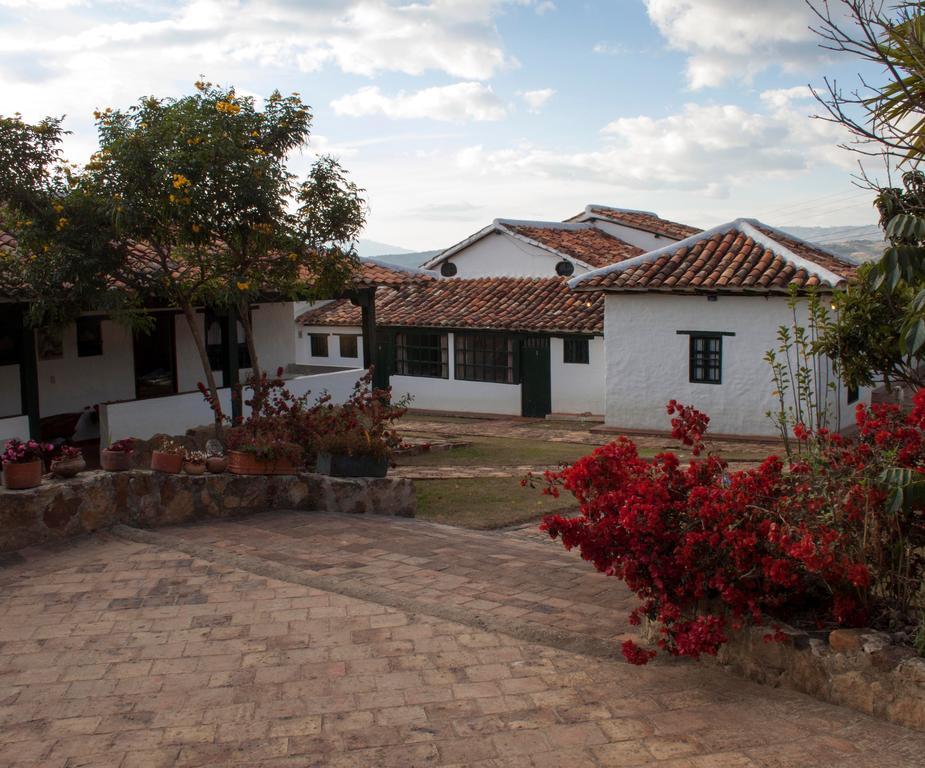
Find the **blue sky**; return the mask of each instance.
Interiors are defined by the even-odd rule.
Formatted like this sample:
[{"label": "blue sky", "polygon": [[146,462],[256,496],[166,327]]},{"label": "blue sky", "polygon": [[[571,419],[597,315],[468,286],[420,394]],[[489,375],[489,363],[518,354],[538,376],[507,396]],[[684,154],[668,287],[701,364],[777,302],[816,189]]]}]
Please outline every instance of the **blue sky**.
[{"label": "blue sky", "polygon": [[314,108],[314,140],[292,166],[303,169],[315,151],[336,153],[368,195],[371,209],[366,237],[413,249],[437,248],[455,242],[498,217],[563,219],[593,202],[646,210],[704,227],[740,216],[754,216],[776,225],[837,225],[874,223],[870,196],[850,184],[857,157],[835,148],[842,136],[837,127],[808,118],[816,109],[805,88],[827,74],[854,81],[856,62],[827,58],[808,28],[811,18],[802,0],[215,0],[0,0],[0,115],[20,111],[28,118],[67,113],[69,158],[83,162],[95,146],[91,114],[96,107],[125,106],[143,94],[180,95],[201,75],[259,97],[275,89],[300,92]]}]

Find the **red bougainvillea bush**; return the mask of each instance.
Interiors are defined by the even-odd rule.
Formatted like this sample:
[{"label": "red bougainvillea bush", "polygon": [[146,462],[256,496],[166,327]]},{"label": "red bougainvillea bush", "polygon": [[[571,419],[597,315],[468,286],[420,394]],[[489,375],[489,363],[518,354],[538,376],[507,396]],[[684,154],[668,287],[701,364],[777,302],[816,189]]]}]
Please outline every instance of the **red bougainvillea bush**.
[{"label": "red bougainvillea bush", "polygon": [[[544,492],[556,496],[563,490],[573,494],[581,506],[578,517],[548,516],[541,527],[569,549],[574,547],[601,572],[622,579],[642,600],[629,619],[637,625],[645,615],[661,624],[660,647],[671,654],[694,657],[716,653],[728,630],[750,621],[761,624],[767,615],[780,619],[811,616],[819,627],[854,626],[887,621],[894,615],[905,621],[915,610],[924,571],[921,554],[925,542],[922,509],[911,490],[925,466],[925,394],[919,393],[912,413],[904,417],[896,407],[858,408],[857,419],[860,435],[853,441],[823,430],[815,434],[797,425],[798,451],[787,464],[773,455],[754,468],[729,472],[725,461],[705,449],[704,436],[710,419],[703,413],[672,401],[667,407],[674,435],[695,454],[685,467],[673,453],[663,453],[650,460],[641,458],[634,443],[623,436],[563,470],[546,473]],[[627,641],[622,650],[628,661],[643,665],[657,653]],[[905,498],[899,500],[890,473],[901,467],[907,469]],[[769,631],[768,640],[781,635]]]}]

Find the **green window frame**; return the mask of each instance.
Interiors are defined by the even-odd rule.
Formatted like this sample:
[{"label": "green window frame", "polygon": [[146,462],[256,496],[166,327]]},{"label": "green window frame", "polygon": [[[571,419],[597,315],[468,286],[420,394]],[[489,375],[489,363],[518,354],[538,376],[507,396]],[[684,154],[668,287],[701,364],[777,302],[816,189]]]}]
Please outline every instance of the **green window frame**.
[{"label": "green window frame", "polygon": [[310,334],[310,352],[312,357],[329,357],[328,340],[328,334]]},{"label": "green window frame", "polygon": [[689,383],[701,383],[718,385],[722,383],[722,336],[717,334],[691,334],[689,338],[690,351],[689,374]]},{"label": "green window frame", "polygon": [[397,332],[395,336],[394,354],[395,358],[395,374],[404,376],[448,379],[448,341],[446,333],[432,332]]},{"label": "green window frame", "polygon": [[563,339],[563,364],[589,364],[590,360],[589,351],[589,339],[586,337],[567,337]]},{"label": "green window frame", "polygon": [[356,335],[338,335],[339,353],[342,358],[359,358],[358,349],[359,349],[358,342],[359,337]]},{"label": "green window frame", "polygon": [[512,337],[499,334],[456,334],[454,342],[455,379],[460,380],[510,384],[516,383],[514,362],[515,356],[515,343]]}]

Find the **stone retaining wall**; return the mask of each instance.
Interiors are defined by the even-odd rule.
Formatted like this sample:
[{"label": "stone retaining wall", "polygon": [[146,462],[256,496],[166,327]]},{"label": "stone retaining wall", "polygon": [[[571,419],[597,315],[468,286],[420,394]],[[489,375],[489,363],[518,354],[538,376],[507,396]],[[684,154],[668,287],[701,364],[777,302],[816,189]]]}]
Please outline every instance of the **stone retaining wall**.
[{"label": "stone retaining wall", "polygon": [[306,473],[295,476],[239,476],[228,473],[202,476],[173,475],[143,470],[132,470],[120,473],[97,471],[85,472],[70,480],[45,479],[39,487],[23,491],[0,490],[0,553],[64,539],[121,523],[142,527],[155,527],[198,520],[240,516],[255,512],[284,509],[376,514],[413,517],[416,510],[414,489],[411,480],[394,478],[374,479],[344,479]]},{"label": "stone retaining wall", "polygon": [[[918,657],[911,648],[892,644],[889,636],[873,630],[837,630],[812,634],[769,620],[767,626],[747,626],[738,631],[726,630],[730,640],[722,646],[717,657],[701,657],[709,663],[715,663],[761,683],[798,690],[823,700],[855,709],[917,730],[925,730],[925,658]],[[652,643],[659,637],[657,624],[646,621],[643,635]],[[779,627],[785,638],[780,642],[765,640],[775,630],[771,627]]]}]

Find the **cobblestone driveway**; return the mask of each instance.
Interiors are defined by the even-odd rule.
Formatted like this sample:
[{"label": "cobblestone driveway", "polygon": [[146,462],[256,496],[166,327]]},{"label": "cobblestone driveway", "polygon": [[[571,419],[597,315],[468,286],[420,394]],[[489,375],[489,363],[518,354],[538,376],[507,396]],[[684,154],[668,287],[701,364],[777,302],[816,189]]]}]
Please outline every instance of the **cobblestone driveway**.
[{"label": "cobblestone driveway", "polygon": [[[0,765],[50,768],[219,765],[270,766],[464,766],[523,768],[656,765],[665,768],[921,766],[925,740],[921,735],[792,693],[766,688],[693,664],[667,664],[637,669],[598,655],[583,655],[473,626],[495,606],[469,606],[475,600],[506,605],[507,588],[519,580],[520,600],[535,606],[534,593],[563,615],[603,595],[595,586],[615,588],[566,556],[528,535],[473,533],[409,521],[385,532],[395,522],[294,514],[257,516],[241,524],[218,523],[122,538],[106,533],[55,550],[34,551],[0,569]],[[397,610],[384,599],[418,584],[414,569],[425,571],[432,586],[413,589],[410,600],[447,600],[494,581],[499,599],[476,595],[451,606],[466,622],[450,621],[430,611]],[[589,619],[583,631],[590,638],[617,637],[624,631],[618,621],[608,628]],[[302,582],[327,577],[333,590],[321,590]],[[504,621],[529,624],[532,609]],[[508,550],[516,567],[491,558]],[[337,594],[366,589],[370,600]]]}]

